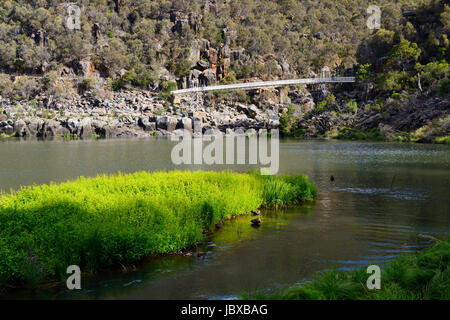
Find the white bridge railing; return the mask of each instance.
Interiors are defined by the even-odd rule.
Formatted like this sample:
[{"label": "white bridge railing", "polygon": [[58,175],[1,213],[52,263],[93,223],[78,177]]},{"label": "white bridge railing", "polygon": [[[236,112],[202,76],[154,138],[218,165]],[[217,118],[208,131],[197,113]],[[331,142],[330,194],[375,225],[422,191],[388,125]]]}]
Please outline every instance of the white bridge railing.
[{"label": "white bridge railing", "polygon": [[332,77],[330,78],[318,78],[296,79],[286,80],[268,81],[245,83],[225,85],[210,86],[204,87],[199,87],[177,90],[170,92],[175,95],[180,94],[184,94],[200,92],[205,92],[225,90],[251,90],[266,87],[273,87],[292,86],[300,84],[310,84],[333,83],[355,83],[355,77]]}]

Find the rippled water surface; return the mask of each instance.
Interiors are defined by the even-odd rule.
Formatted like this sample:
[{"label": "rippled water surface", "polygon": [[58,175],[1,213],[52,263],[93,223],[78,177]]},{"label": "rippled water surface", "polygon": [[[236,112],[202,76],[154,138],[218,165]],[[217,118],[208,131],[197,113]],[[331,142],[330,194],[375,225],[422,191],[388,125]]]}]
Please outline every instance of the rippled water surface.
[{"label": "rippled water surface", "polygon": [[[282,142],[280,149],[281,160],[280,173],[305,174],[318,186],[319,194],[316,203],[295,209],[263,212],[263,225],[257,230],[250,226],[251,217],[242,217],[226,224],[223,229],[187,256],[169,256],[150,259],[125,271],[110,271],[83,279],[81,292],[69,292],[60,284],[50,285],[33,293],[25,291],[11,292],[9,297],[18,298],[93,299],[191,299],[232,298],[243,291],[271,288],[281,288],[312,276],[317,271],[332,268],[347,270],[376,263],[383,264],[399,254],[414,252],[430,245],[427,241],[419,239],[418,234],[448,235],[450,210],[450,150],[449,146],[351,142],[289,141]],[[81,175],[92,176],[100,173],[127,172],[176,168],[170,161],[172,141],[156,140],[112,140],[65,142],[0,142],[0,188],[6,191],[25,185],[64,181]],[[179,167],[179,169],[225,170],[226,166]],[[227,167],[245,173],[250,167],[245,166]],[[336,181],[329,181],[332,174]]]}]

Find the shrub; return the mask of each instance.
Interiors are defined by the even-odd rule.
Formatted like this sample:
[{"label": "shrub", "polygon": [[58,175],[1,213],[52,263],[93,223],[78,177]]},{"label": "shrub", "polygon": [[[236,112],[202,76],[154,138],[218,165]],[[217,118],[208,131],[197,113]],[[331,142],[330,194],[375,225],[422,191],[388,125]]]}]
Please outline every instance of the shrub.
[{"label": "shrub", "polygon": [[5,97],[11,97],[11,96],[13,92],[13,83],[10,78],[10,76],[6,74],[0,74],[0,95],[4,96]]},{"label": "shrub", "polygon": [[450,144],[450,135],[446,135],[448,136],[438,137],[435,139],[435,143],[442,144]]},{"label": "shrub", "polygon": [[441,80],[438,86],[438,90],[439,92],[442,96],[446,95],[450,93],[450,79],[448,78]]},{"label": "shrub", "polygon": [[22,76],[17,78],[13,85],[13,91],[14,89],[13,95],[14,99],[19,100],[28,100],[35,96],[38,91],[39,93],[40,87],[40,86],[38,82],[34,79],[30,77],[26,76]]},{"label": "shrub", "polygon": [[97,82],[95,78],[89,77],[84,79],[83,79],[80,85],[80,89],[82,92],[87,91],[94,89],[95,86]]},{"label": "shrub", "polygon": [[172,81],[165,81],[161,83],[160,86],[161,91],[159,95],[161,99],[166,99],[166,100],[172,97],[171,91],[176,90],[177,90],[177,83]]},{"label": "shrub", "polygon": [[349,112],[353,112],[353,113],[357,112],[358,108],[358,106],[357,102],[351,99],[348,99],[346,102],[346,108]]},{"label": "shrub", "polygon": [[375,128],[365,131],[361,131],[356,129],[344,126],[344,127],[339,128],[337,137],[338,139],[359,140],[373,140],[380,141],[385,139],[384,135],[378,130],[380,129]]}]

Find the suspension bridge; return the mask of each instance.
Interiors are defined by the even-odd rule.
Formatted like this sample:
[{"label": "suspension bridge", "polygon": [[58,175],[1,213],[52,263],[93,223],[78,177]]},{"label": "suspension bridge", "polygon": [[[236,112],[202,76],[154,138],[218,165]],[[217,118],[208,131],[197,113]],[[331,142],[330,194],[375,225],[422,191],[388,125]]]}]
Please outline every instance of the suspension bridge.
[{"label": "suspension bridge", "polygon": [[176,90],[170,91],[174,95],[180,95],[194,93],[210,92],[214,91],[235,90],[253,90],[262,88],[267,87],[276,87],[293,86],[303,84],[315,84],[338,83],[356,83],[355,77],[330,77],[328,78],[316,78],[294,79],[287,80],[265,81],[245,83],[234,84],[224,85],[218,85],[198,87]]}]

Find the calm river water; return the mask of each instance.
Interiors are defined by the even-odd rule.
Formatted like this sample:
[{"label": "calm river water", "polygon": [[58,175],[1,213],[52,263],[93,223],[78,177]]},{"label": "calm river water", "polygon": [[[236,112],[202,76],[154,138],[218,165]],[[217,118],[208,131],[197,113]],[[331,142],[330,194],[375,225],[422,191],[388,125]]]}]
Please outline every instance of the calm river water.
[{"label": "calm river water", "polygon": [[[254,229],[249,224],[250,217],[243,217],[229,223],[190,256],[170,256],[155,258],[123,271],[110,271],[82,279],[82,290],[70,293],[63,284],[48,285],[34,292],[20,290],[9,293],[8,298],[73,299],[221,299],[232,298],[244,291],[281,288],[311,277],[315,272],[332,268],[346,270],[372,264],[383,264],[399,254],[414,252],[431,244],[419,238],[418,234],[429,234],[437,237],[449,234],[450,202],[450,150],[449,146],[362,142],[286,141],[280,145],[280,173],[293,174],[306,174],[319,188],[318,200],[313,204],[296,209],[264,212],[262,228]],[[228,168],[224,166],[177,167],[171,163],[170,153],[174,143],[163,139],[139,140],[53,141],[0,141],[0,189],[7,192],[20,186],[64,181],[81,176],[94,176],[101,173],[132,172],[141,170],[188,169],[218,170]],[[232,170],[246,172],[250,166],[234,166]],[[336,181],[329,181],[332,174]]]}]

